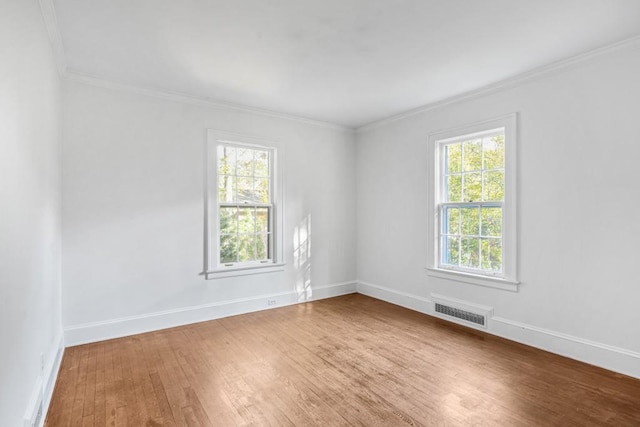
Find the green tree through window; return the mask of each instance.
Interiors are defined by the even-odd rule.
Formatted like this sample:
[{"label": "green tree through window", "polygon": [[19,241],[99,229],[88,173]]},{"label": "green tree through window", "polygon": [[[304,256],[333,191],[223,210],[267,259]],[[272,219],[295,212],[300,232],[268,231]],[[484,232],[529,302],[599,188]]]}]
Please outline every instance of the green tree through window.
[{"label": "green tree through window", "polygon": [[505,189],[505,155],[504,132],[486,134],[467,139],[450,141],[440,144],[441,165],[442,165],[440,178],[442,199],[439,207],[440,223],[440,263],[444,266],[494,273],[501,273],[503,264],[502,233],[502,218]]},{"label": "green tree through window", "polygon": [[272,258],[272,228],[271,151],[230,144],[219,144],[217,148],[219,240],[219,263],[229,264],[256,261],[260,262]]}]

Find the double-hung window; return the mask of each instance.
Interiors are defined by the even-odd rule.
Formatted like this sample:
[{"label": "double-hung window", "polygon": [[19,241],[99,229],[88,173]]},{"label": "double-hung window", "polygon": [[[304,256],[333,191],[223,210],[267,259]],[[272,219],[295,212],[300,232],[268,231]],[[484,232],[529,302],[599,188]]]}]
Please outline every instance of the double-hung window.
[{"label": "double-hung window", "polygon": [[515,290],[517,285],[516,276],[515,178],[516,114],[458,129],[438,133],[430,136],[429,143],[431,174],[429,257],[428,269],[431,275],[473,283]]},{"label": "double-hung window", "polygon": [[210,129],[208,145],[209,158],[207,180],[207,229],[207,278],[222,277],[241,274],[249,274],[282,269],[279,239],[281,202],[279,196],[276,149],[252,138],[221,133]]}]

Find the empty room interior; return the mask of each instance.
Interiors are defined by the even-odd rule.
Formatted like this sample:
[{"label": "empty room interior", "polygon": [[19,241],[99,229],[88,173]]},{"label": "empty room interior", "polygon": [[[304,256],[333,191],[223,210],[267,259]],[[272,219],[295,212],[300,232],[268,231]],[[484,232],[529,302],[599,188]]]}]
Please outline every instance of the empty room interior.
[{"label": "empty room interior", "polygon": [[525,426],[640,425],[640,282],[636,269],[640,248],[640,145],[636,128],[640,117],[640,2],[633,0],[397,0],[149,1],[0,0],[0,426],[458,425]]}]

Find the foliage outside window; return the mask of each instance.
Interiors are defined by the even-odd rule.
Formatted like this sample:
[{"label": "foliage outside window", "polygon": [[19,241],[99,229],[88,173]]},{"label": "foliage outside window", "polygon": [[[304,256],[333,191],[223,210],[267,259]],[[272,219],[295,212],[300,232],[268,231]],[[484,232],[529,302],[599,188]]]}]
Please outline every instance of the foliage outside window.
[{"label": "foliage outside window", "polygon": [[280,260],[277,237],[279,200],[277,196],[276,173],[276,150],[270,147],[244,142],[247,138],[239,138],[242,142],[220,138],[214,131],[210,131],[209,144],[211,155],[209,162],[207,218],[208,232],[208,257],[207,276],[225,277],[223,273],[251,269],[243,274],[253,274],[261,269],[273,267]]},{"label": "foliage outside window", "polygon": [[479,271],[492,274],[502,272],[502,216],[504,196],[504,131],[499,131],[453,142],[441,143],[439,149],[442,160],[442,173],[440,177],[442,188],[442,198],[439,211],[440,221],[441,266]]},{"label": "foliage outside window", "polygon": [[236,263],[249,262],[264,262],[270,260],[272,251],[271,246],[272,239],[271,214],[272,209],[270,184],[271,154],[268,150],[257,149],[222,143],[217,146],[218,156],[218,197],[219,219],[219,264],[230,266]]},{"label": "foliage outside window", "polygon": [[515,284],[515,185],[515,114],[504,118],[488,121],[456,130],[441,132],[430,137],[430,154],[432,169],[431,181],[432,195],[430,202],[432,206],[430,219],[433,225],[430,231],[430,263],[428,268],[433,275],[450,278],[449,273],[458,274],[457,279],[485,285],[483,278],[502,283],[508,288]]}]

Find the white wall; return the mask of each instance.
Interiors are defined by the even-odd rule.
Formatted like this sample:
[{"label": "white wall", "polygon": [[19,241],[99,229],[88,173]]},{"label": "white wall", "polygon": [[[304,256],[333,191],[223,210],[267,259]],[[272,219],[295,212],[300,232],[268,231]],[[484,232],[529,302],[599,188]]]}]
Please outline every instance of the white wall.
[{"label": "white wall", "polygon": [[[360,130],[357,136],[358,194],[358,236],[357,255],[359,290],[415,305],[428,304],[431,292],[493,307],[497,319],[491,331],[640,377],[640,283],[637,270],[640,239],[639,196],[640,147],[637,127],[640,114],[640,48],[637,44],[516,86]],[[519,265],[520,291],[516,293],[428,277],[425,271],[427,247],[427,136],[433,132],[503,115],[519,112]],[[596,358],[586,352],[601,352]]]},{"label": "white wall", "polygon": [[[38,376],[42,376],[48,393],[53,385],[48,382],[61,343],[60,296],[60,146],[59,140],[60,84],[42,17],[37,2],[33,0],[10,0],[0,2],[0,283],[0,426],[20,426]],[[45,368],[41,371],[41,352],[45,359]]]},{"label": "white wall", "polygon": [[[345,130],[235,110],[168,100],[124,90],[71,80],[64,82],[63,119],[63,319],[70,343],[88,341],[267,307],[266,295],[280,294],[278,305],[355,289],[355,146],[353,132]],[[203,279],[203,196],[204,150],[207,127],[255,136],[276,142],[280,161],[284,161],[285,194],[284,233],[285,272],[209,280]],[[294,257],[294,232],[310,218],[311,225],[310,293],[298,294],[304,279]],[[350,281],[329,291],[319,288]],[[226,311],[218,306],[226,303],[235,307]]]}]

